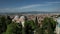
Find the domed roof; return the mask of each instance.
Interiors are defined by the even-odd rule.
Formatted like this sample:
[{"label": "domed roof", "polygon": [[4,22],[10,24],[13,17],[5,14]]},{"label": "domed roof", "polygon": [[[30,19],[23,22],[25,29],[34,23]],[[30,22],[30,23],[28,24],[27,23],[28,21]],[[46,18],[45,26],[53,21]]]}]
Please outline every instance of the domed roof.
[{"label": "domed roof", "polygon": [[18,16],[17,14],[14,18],[15,19],[20,17]]},{"label": "domed roof", "polygon": [[23,16],[21,16],[20,19],[25,19],[25,17]]}]

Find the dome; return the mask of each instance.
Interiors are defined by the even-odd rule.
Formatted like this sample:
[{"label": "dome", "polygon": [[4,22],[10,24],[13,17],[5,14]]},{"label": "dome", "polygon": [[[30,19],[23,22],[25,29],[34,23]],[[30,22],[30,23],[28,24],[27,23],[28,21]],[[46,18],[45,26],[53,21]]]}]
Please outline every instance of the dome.
[{"label": "dome", "polygon": [[21,16],[20,19],[25,19],[25,17],[23,16]]},{"label": "dome", "polygon": [[19,18],[18,14],[17,16],[16,14],[15,18]]},{"label": "dome", "polygon": [[17,14],[14,18],[14,19],[18,19],[19,17]]}]

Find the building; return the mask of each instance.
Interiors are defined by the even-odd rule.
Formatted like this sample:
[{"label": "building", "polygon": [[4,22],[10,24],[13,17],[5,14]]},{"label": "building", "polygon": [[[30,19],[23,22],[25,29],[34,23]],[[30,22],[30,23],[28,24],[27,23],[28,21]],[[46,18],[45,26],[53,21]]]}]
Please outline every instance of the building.
[{"label": "building", "polygon": [[24,16],[19,17],[18,15],[17,15],[11,20],[16,23],[21,23],[24,28],[25,18]]}]

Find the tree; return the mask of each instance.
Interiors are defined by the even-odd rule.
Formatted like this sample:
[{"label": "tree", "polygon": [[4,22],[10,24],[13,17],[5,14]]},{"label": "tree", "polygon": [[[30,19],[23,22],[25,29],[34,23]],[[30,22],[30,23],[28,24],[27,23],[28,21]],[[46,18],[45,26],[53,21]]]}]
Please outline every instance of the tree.
[{"label": "tree", "polygon": [[16,23],[12,23],[7,26],[6,34],[22,34],[22,28],[21,24]]},{"label": "tree", "polygon": [[36,15],[35,22],[37,28],[38,26],[38,20]]},{"label": "tree", "polygon": [[47,34],[54,34],[54,32],[56,25],[57,22],[56,21],[55,22],[53,18],[45,17],[42,24],[42,28],[45,30],[47,30]]},{"label": "tree", "polygon": [[25,22],[25,28],[26,34],[32,34],[35,28],[36,28],[35,24],[33,20],[29,20]]},{"label": "tree", "polygon": [[0,19],[0,34],[1,34],[6,31],[7,26],[5,20],[6,22],[5,16],[1,16]]},{"label": "tree", "polygon": [[8,24],[12,23],[12,18],[9,17],[11,16],[7,16],[6,19],[6,25],[10,25]]}]

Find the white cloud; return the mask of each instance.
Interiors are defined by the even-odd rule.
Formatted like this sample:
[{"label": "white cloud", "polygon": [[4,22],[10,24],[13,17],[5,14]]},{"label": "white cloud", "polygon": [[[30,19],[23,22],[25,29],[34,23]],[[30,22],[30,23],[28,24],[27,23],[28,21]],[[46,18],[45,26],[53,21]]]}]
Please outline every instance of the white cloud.
[{"label": "white cloud", "polygon": [[19,9],[25,9],[34,7],[41,6],[47,6],[52,5],[58,3],[60,3],[60,2],[47,2],[44,4],[37,4],[25,6],[24,6]]},{"label": "white cloud", "polygon": [[26,9],[35,7],[42,6],[47,6],[52,4],[34,4],[36,5],[31,5],[20,7],[20,9]]},{"label": "white cloud", "polygon": [[34,5],[30,5],[21,7],[20,9],[32,8],[33,7],[42,6],[40,4],[36,4]]},{"label": "white cloud", "polygon": [[47,2],[53,4],[60,3],[60,2]]}]

